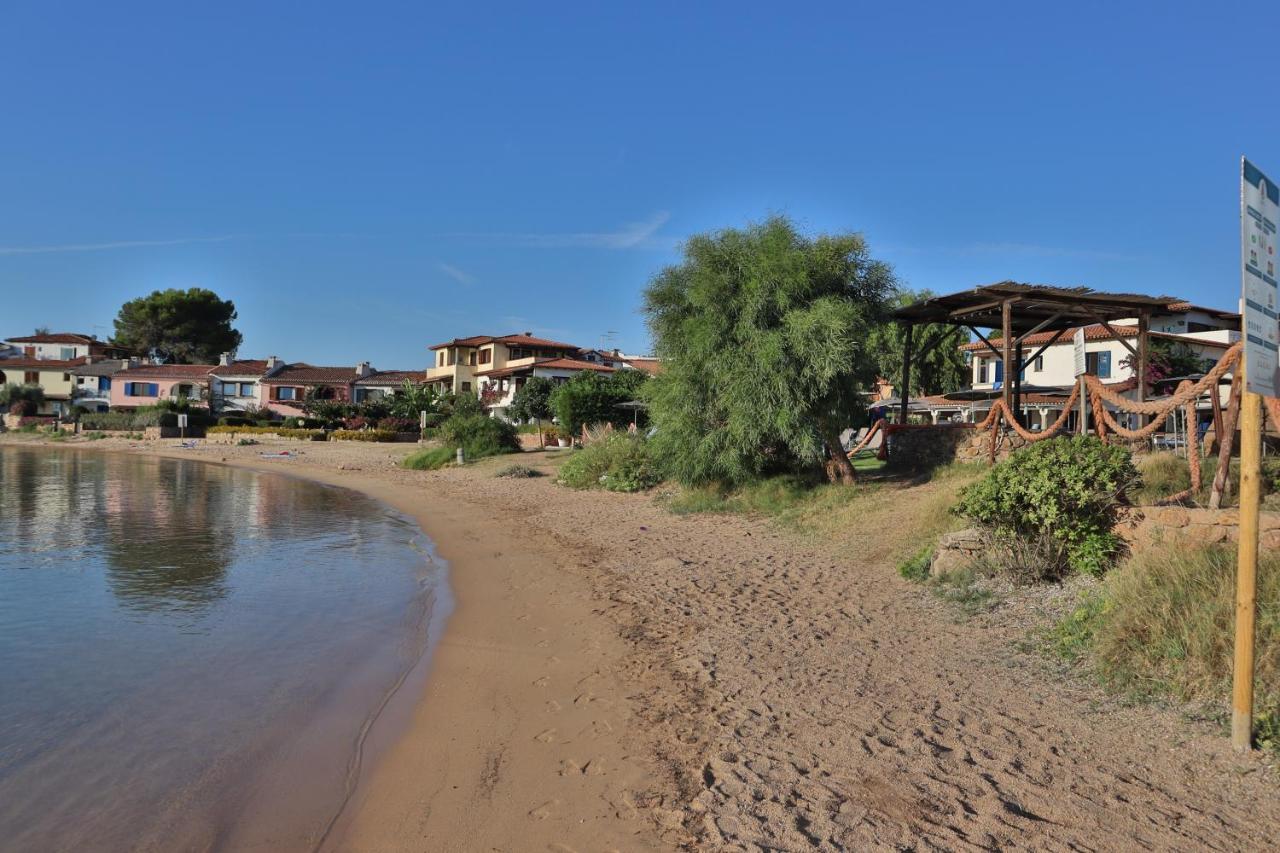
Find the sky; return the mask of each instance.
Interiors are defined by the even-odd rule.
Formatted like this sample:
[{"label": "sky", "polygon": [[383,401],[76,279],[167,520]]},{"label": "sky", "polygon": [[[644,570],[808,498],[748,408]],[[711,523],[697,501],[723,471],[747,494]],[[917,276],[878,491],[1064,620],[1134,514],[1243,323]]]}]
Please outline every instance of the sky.
[{"label": "sky", "polygon": [[654,273],[677,261],[687,236],[786,214],[808,233],[862,232],[873,255],[892,264],[905,287],[944,293],[1007,279],[1184,297],[1214,307],[1236,308],[1239,290],[1239,157],[1246,155],[1274,179],[1280,178],[1280,3],[633,3],[70,3],[9,1],[0,23],[0,336],[28,335],[36,326],[108,336],[121,303],[157,289],[202,286],[236,302],[243,355],[338,365],[370,360],[379,369],[423,368],[429,345],[458,336],[528,332],[583,345],[648,351],[641,294]]}]

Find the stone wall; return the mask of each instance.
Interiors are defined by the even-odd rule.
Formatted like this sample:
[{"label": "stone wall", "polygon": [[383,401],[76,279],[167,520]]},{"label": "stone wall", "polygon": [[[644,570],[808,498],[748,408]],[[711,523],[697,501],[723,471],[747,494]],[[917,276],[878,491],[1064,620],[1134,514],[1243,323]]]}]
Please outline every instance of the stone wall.
[{"label": "stone wall", "polygon": [[[1198,545],[1238,541],[1239,532],[1239,513],[1235,508],[1217,510],[1171,506],[1167,507],[1137,507],[1127,510],[1115,530],[1131,547],[1140,548],[1166,543]],[[1280,513],[1263,511],[1260,515],[1260,541],[1263,548],[1280,548]]]},{"label": "stone wall", "polygon": [[[932,426],[889,427],[887,460],[891,466],[903,469],[928,469],[956,461],[988,461],[990,457],[990,430],[978,430],[971,424],[947,424]],[[997,461],[1008,458],[1010,453],[1027,445],[1026,441],[1011,430],[1004,430],[998,439],[996,457]]]}]

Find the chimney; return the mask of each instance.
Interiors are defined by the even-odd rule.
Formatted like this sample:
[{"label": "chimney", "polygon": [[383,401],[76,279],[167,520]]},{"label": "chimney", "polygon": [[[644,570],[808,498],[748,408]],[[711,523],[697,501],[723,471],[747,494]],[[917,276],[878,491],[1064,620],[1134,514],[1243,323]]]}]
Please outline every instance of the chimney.
[{"label": "chimney", "polygon": [[127,366],[131,368],[139,366],[140,360],[138,356],[130,356],[128,359],[128,364]]},{"label": "chimney", "polygon": [[532,332],[530,331],[526,331],[523,333],[525,337],[532,337]]},{"label": "chimney", "polygon": [[357,377],[364,377],[370,375],[373,371],[370,362],[364,361],[357,364],[356,369],[356,373]]},{"label": "chimney", "polygon": [[84,362],[86,365],[94,363],[94,355],[90,353],[85,356],[85,360]]},{"label": "chimney", "polygon": [[274,372],[280,364],[278,357],[273,355],[267,357],[266,362],[267,373]]},{"label": "chimney", "polygon": [[225,367],[229,366],[231,359],[231,352],[222,352],[219,357],[219,367]]}]

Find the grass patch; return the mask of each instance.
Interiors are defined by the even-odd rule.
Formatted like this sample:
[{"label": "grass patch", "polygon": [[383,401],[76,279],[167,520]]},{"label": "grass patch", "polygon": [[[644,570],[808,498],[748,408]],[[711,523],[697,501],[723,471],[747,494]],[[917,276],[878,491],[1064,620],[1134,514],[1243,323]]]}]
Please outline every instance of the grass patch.
[{"label": "grass patch", "polygon": [[545,476],[543,472],[528,466],[519,464],[513,464],[504,467],[495,472],[493,476],[500,478],[533,478]]},{"label": "grass patch", "polygon": [[965,568],[929,578],[928,584],[934,594],[943,600],[958,606],[963,613],[970,616],[989,611],[999,603],[999,597],[990,585],[988,579],[979,574],[972,568]]},{"label": "grass patch", "polygon": [[[1066,660],[1088,659],[1107,687],[1142,699],[1172,697],[1185,702],[1207,703],[1225,714],[1231,684],[1234,625],[1235,548],[1214,546],[1197,549],[1161,548],[1140,553],[1113,571],[1096,591],[1046,634],[1046,647]],[[1280,746],[1280,553],[1264,552],[1259,559],[1257,598],[1256,679],[1259,741]]]},{"label": "grass patch", "polygon": [[[1165,500],[1169,497],[1190,488],[1190,470],[1185,458],[1171,451],[1137,455],[1134,462],[1142,477],[1142,485],[1130,495],[1133,503],[1140,505],[1153,505]],[[1264,508],[1269,510],[1280,509],[1280,459],[1269,457],[1262,461],[1262,489],[1264,497]],[[1207,506],[1218,467],[1218,459],[1215,455],[1201,460],[1201,490],[1191,497],[1197,505]],[[1240,462],[1238,458],[1232,458],[1228,474],[1228,492],[1222,504],[1225,507],[1238,505]]]},{"label": "grass patch", "polygon": [[104,432],[98,431],[87,432],[85,436],[88,441],[96,441],[105,439],[108,437]]},{"label": "grass patch", "polygon": [[449,447],[436,447],[415,452],[404,458],[400,463],[402,467],[412,470],[437,470],[455,462],[456,458],[456,449]]},{"label": "grass patch", "polygon": [[929,571],[935,549],[931,546],[926,546],[898,565],[897,572],[901,577],[915,583],[923,583],[929,579]]},{"label": "grass patch", "polygon": [[633,492],[646,490],[658,484],[661,479],[649,442],[642,436],[625,433],[615,433],[595,440],[582,449],[574,452],[560,469],[557,482],[575,489],[602,488],[612,491]]}]

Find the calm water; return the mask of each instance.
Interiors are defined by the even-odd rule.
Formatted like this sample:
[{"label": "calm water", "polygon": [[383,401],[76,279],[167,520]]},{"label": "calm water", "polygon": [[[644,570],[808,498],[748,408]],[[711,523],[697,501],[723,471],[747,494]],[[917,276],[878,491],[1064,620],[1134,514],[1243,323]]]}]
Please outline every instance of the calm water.
[{"label": "calm water", "polygon": [[7,850],[306,848],[318,839],[350,789],[362,733],[396,685],[422,656],[441,574],[413,522],[360,495],[279,475],[259,475],[213,465],[102,454],[0,448],[0,848]]}]

